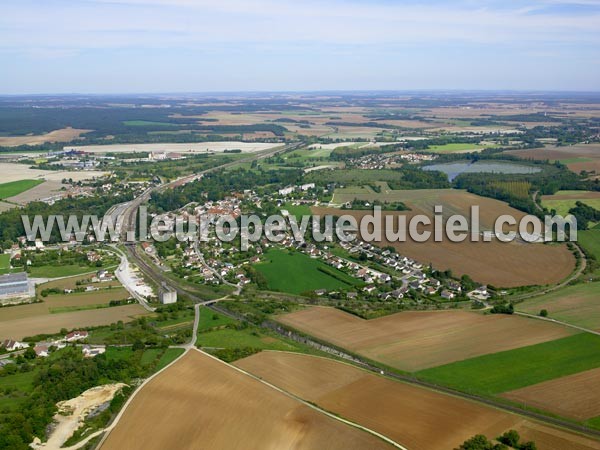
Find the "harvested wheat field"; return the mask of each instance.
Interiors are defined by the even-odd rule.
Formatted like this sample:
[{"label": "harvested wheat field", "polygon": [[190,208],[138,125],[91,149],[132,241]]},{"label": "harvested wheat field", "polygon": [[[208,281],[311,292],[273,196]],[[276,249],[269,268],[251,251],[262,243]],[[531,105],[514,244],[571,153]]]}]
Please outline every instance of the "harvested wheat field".
[{"label": "harvested wheat field", "polygon": [[102,446],[101,450],[170,450],[203,449],[220,450],[241,449],[245,450],[282,449],[384,449],[392,447],[383,441],[367,433],[351,427],[314,410],[219,361],[197,351],[191,351],[145,386],[127,408],[118,424],[110,433]]},{"label": "harvested wheat field", "polygon": [[313,307],[276,317],[277,321],[340,347],[404,371],[413,372],[490,353],[494,353],[553,340],[573,334],[573,330],[553,323],[507,315],[483,315],[478,313],[462,311],[408,311],[370,320],[366,320],[333,308],[323,307]]},{"label": "harvested wheat field", "polygon": [[[531,285],[545,285],[558,283],[566,278],[575,268],[575,258],[565,245],[557,244],[550,245],[517,241],[504,243],[494,239],[490,242],[484,242],[482,237],[479,242],[473,242],[468,238],[462,242],[452,242],[446,238],[439,242],[434,242],[433,237],[425,242],[415,242],[407,238],[406,242],[390,241],[385,239],[386,217],[393,216],[393,231],[398,229],[397,216],[406,216],[407,223],[415,214],[425,214],[432,217],[432,210],[424,206],[439,199],[444,207],[445,219],[451,214],[464,214],[467,218],[470,202],[469,197],[462,195],[460,191],[441,197],[437,195],[423,198],[422,205],[413,206],[410,201],[401,200],[413,209],[407,212],[382,212],[382,241],[373,243],[383,247],[391,244],[398,253],[416,260],[425,265],[432,264],[434,268],[442,271],[449,269],[456,275],[468,275],[477,282],[503,288]],[[504,214],[511,214],[518,220],[525,214],[517,211],[500,202],[489,199],[492,203],[475,199],[476,204],[480,205],[480,218],[482,230],[489,229],[498,216]],[[362,217],[373,214],[373,211],[341,211],[337,208],[310,208],[314,214],[327,215],[349,214],[355,217],[359,223]],[[430,226],[427,230],[432,231],[434,227]],[[499,204],[505,206],[500,209]]]},{"label": "harvested wheat field", "polygon": [[528,406],[545,410],[577,420],[586,420],[600,415],[600,391],[598,387],[600,383],[600,368],[586,371],[537,384],[502,394],[501,396]]},{"label": "harvested wheat field", "polygon": [[23,145],[37,145],[52,142],[69,142],[92,130],[76,129],[69,127],[61,129],[40,135],[12,136],[8,136],[0,137],[0,146],[4,146],[11,147]]},{"label": "harvested wheat field", "polygon": [[[137,317],[147,314],[146,310],[141,306],[136,303],[131,305],[121,306],[98,309],[94,309],[56,314],[37,315],[4,321],[0,322],[0,340],[9,339],[22,339],[28,336],[32,336],[40,334],[50,334],[59,333],[62,328],[72,329],[78,327],[88,327],[104,325],[108,325],[120,321],[127,322],[132,320]],[[2,308],[2,310],[11,310],[26,307],[24,306],[16,306],[8,308]]]},{"label": "harvested wheat field", "polygon": [[[347,364],[319,357],[288,353],[264,351],[234,363],[239,367],[262,378],[268,382],[327,410],[381,433],[411,450],[448,450],[456,447],[475,434],[484,434],[493,439],[508,429],[518,429],[526,440],[534,436],[539,450],[581,450],[600,449],[600,443],[526,420],[518,416],[465,400],[374,375]],[[556,446],[555,442],[568,445]]]}]

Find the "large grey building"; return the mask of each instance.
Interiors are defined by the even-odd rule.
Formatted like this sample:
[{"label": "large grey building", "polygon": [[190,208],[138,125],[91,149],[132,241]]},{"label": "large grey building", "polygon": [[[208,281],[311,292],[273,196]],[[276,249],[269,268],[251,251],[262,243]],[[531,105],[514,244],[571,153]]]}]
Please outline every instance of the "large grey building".
[{"label": "large grey building", "polygon": [[27,273],[23,272],[18,272],[20,273],[15,273],[3,275],[0,275],[0,297],[7,296],[29,295],[29,285],[28,280]]}]

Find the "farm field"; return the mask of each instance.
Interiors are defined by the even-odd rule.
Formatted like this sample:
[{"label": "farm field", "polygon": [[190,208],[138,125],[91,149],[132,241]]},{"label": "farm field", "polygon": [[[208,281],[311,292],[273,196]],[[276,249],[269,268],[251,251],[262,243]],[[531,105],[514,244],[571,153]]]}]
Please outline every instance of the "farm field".
[{"label": "farm field", "polygon": [[600,448],[600,443],[523,419],[523,418],[468,401],[380,377],[344,363],[313,356],[275,352],[262,352],[239,361],[234,364],[299,397],[314,403],[325,409],[375,430],[412,450],[446,450],[454,448],[475,434],[486,434],[491,440],[509,429],[516,429],[525,440],[535,439],[538,450],[553,450],[560,449],[583,450]]},{"label": "farm field", "polygon": [[[130,321],[137,317],[148,314],[142,306],[135,304],[122,306],[57,314],[36,315],[8,321],[4,320],[0,321],[2,325],[0,328],[0,339],[21,339],[28,336],[33,336],[39,334],[50,334],[57,333],[63,328],[72,329],[78,327],[88,327],[111,324],[120,320],[124,322]],[[21,307],[17,306],[15,307],[0,309],[0,317],[4,317],[4,309],[8,310]]]},{"label": "farm field", "polygon": [[360,283],[358,280],[304,254],[295,252],[291,254],[286,251],[275,249],[267,252],[260,263],[256,264],[255,268],[265,276],[270,290],[278,291],[296,294],[319,289],[331,290],[351,287]]},{"label": "farm field", "polygon": [[77,287],[77,281],[90,279],[90,275],[83,275],[49,282],[37,286],[36,291],[38,295],[43,301],[41,302],[0,308],[0,340],[8,338],[17,339],[38,334],[56,333],[62,328],[71,329],[75,327],[106,325],[120,320],[129,321],[135,316],[144,314],[145,310],[137,304],[109,307],[109,303],[114,300],[124,300],[130,297],[129,293],[116,281],[93,285],[102,289],[97,291],[85,292],[77,292],[69,294],[50,294],[45,297],[39,296],[42,290],[55,288],[62,289],[73,289]]},{"label": "farm field", "polygon": [[548,317],[554,319],[575,325],[593,330],[600,331],[600,283],[583,283],[566,287],[557,291],[538,297],[530,299],[516,305],[516,310],[531,314],[538,314],[543,309],[548,310]]},{"label": "farm field", "polygon": [[493,395],[515,390],[536,384],[600,367],[600,336],[584,333],[534,345],[477,357],[421,371],[417,374],[425,379],[456,388],[462,391]]},{"label": "farm field", "polygon": [[75,182],[78,181],[91,179],[103,176],[106,172],[94,171],[51,171],[36,169],[32,169],[28,166],[23,164],[0,162],[0,171],[3,175],[3,181],[5,183],[24,180],[38,180],[61,181],[66,178],[72,178]]},{"label": "farm field", "polygon": [[6,199],[15,196],[36,186],[44,182],[41,180],[21,180],[19,181],[9,182],[0,184],[0,199]]},{"label": "farm field", "polygon": [[544,148],[509,151],[505,153],[526,159],[560,161],[567,165],[569,169],[576,173],[579,173],[584,170],[589,172],[594,171],[600,174],[600,144],[579,144],[568,146],[549,146]]},{"label": "farm field", "polygon": [[557,214],[564,216],[568,215],[568,211],[576,206],[576,202],[580,201],[596,209],[600,209],[600,192],[584,191],[559,191],[555,194],[542,196],[542,205],[547,208],[556,210]]},{"label": "farm field", "polygon": [[559,415],[581,421],[600,416],[600,390],[596,388],[600,382],[600,367],[586,371],[544,382],[502,394],[502,397],[509,399],[518,403],[555,413]]},{"label": "farm field", "polygon": [[23,145],[37,145],[49,142],[69,142],[92,130],[76,129],[68,127],[67,128],[51,131],[51,132],[39,135],[17,136],[0,136],[0,146],[4,146],[11,147]]},{"label": "farm field", "polygon": [[168,152],[191,153],[222,152],[226,150],[239,149],[246,153],[256,152],[273,148],[282,145],[275,143],[262,143],[256,142],[251,143],[236,141],[223,141],[221,142],[181,143],[163,143],[141,144],[118,144],[100,145],[78,146],[65,146],[65,150],[81,150],[87,152],[94,153],[123,152],[127,153],[132,152]]},{"label": "farm field", "polygon": [[69,265],[55,266],[31,266],[29,269],[29,276],[35,278],[50,278],[69,277],[77,275],[96,272],[98,268],[87,266],[81,266],[74,264]]},{"label": "farm field", "polygon": [[[550,245],[519,242],[503,243],[495,239],[490,242],[472,242],[468,237],[464,242],[454,243],[446,239],[441,242],[430,240],[420,243],[407,239],[406,242],[391,241],[385,240],[385,216],[406,216],[407,223],[414,215],[421,213],[408,198],[405,203],[414,209],[403,212],[383,212],[381,247],[392,245],[399,254],[409,257],[425,265],[431,264],[438,270],[450,269],[454,275],[460,276],[466,274],[479,283],[488,284],[501,288],[506,288],[529,285],[544,285],[558,283],[571,274],[575,267],[575,258],[565,245],[557,244]],[[486,224],[496,219],[497,215],[510,213],[510,208],[505,204],[502,209],[490,209],[485,206],[486,201],[480,203],[480,214],[481,230],[486,229]],[[444,207],[444,217],[456,210],[468,210],[468,202],[461,207],[459,203],[451,203],[448,207]],[[340,215],[340,209],[312,207],[313,214],[323,214]],[[372,211],[344,211],[344,214],[351,214],[359,221],[364,215],[372,215]],[[393,219],[393,229],[398,230],[397,219]],[[523,213],[516,211],[514,216],[518,219]],[[491,202],[500,203],[493,200],[487,199]]]},{"label": "farm field", "polygon": [[54,181],[34,180],[39,183],[39,184],[25,191],[11,197],[7,198],[8,201],[22,205],[28,204],[30,202],[48,198],[53,195],[58,194],[65,185],[60,181]]},{"label": "farm field", "polygon": [[[127,408],[118,424],[110,433],[100,448],[106,450],[129,448],[143,448],[147,450],[162,450],[166,448],[196,449],[201,442],[203,448],[220,449],[245,448],[293,448],[298,450],[319,448],[338,449],[383,449],[391,447],[379,439],[321,414],[223,363],[197,351],[191,351],[146,385]],[[164,418],[168,418],[168,426],[156,426],[157,422],[166,425]]]},{"label": "farm field", "polygon": [[443,145],[434,145],[429,147],[426,151],[436,153],[456,153],[477,152],[481,151],[487,148],[493,148],[498,146],[492,143],[480,144],[456,143],[450,143]]},{"label": "farm field", "polygon": [[275,316],[278,322],[371,359],[406,372],[413,372],[481,355],[508,350],[557,339],[574,334],[569,328],[541,321],[506,315],[486,315],[463,311],[403,312],[375,319],[365,320],[333,308],[312,307],[288,314]]},{"label": "farm field", "polygon": [[84,309],[94,306],[103,306],[107,307],[110,301],[127,299],[130,295],[123,287],[93,292],[76,293],[68,294],[53,294],[43,297],[43,302],[26,304],[3,308],[0,308],[0,323],[9,322],[18,319],[23,319],[43,315],[53,314],[53,311],[58,310],[71,308],[75,309],[79,308]]}]

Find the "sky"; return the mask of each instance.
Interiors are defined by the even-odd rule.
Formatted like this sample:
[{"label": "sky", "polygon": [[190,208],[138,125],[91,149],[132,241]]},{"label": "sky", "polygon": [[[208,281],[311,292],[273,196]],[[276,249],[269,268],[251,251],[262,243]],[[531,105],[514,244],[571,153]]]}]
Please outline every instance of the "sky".
[{"label": "sky", "polygon": [[600,91],[600,0],[457,0],[453,1],[331,0],[1,0],[0,9],[0,94],[67,93],[155,93],[176,92],[453,89],[460,90],[557,90]]}]

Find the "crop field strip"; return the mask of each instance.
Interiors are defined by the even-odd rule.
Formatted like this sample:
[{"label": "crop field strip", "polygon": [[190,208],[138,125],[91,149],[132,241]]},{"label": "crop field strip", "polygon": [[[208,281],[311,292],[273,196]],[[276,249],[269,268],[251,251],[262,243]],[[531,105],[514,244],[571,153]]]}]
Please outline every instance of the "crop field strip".
[{"label": "crop field strip", "polygon": [[[403,312],[375,319],[365,320],[333,308],[313,307],[274,317],[278,322],[333,344],[403,371],[413,372],[477,356],[558,339],[572,334],[574,330],[554,324],[520,317],[503,315],[484,315],[473,312],[455,311]],[[500,340],[497,336],[506,337]]]},{"label": "crop field strip", "polygon": [[483,433],[492,439],[508,429],[517,429],[527,440],[535,437],[539,450],[558,449],[583,450],[600,448],[600,443],[580,436],[531,421],[518,416],[466,400],[384,378],[344,363],[314,356],[267,351],[248,357],[234,364],[295,395],[334,413],[366,426],[391,438],[412,450],[446,450],[457,446],[472,435]]},{"label": "crop field strip", "polygon": [[442,384],[462,391],[488,395],[495,395],[575,374],[600,367],[600,336],[587,333],[581,333],[572,336],[506,351],[489,354],[428,369],[418,372],[418,376],[426,380]]}]

